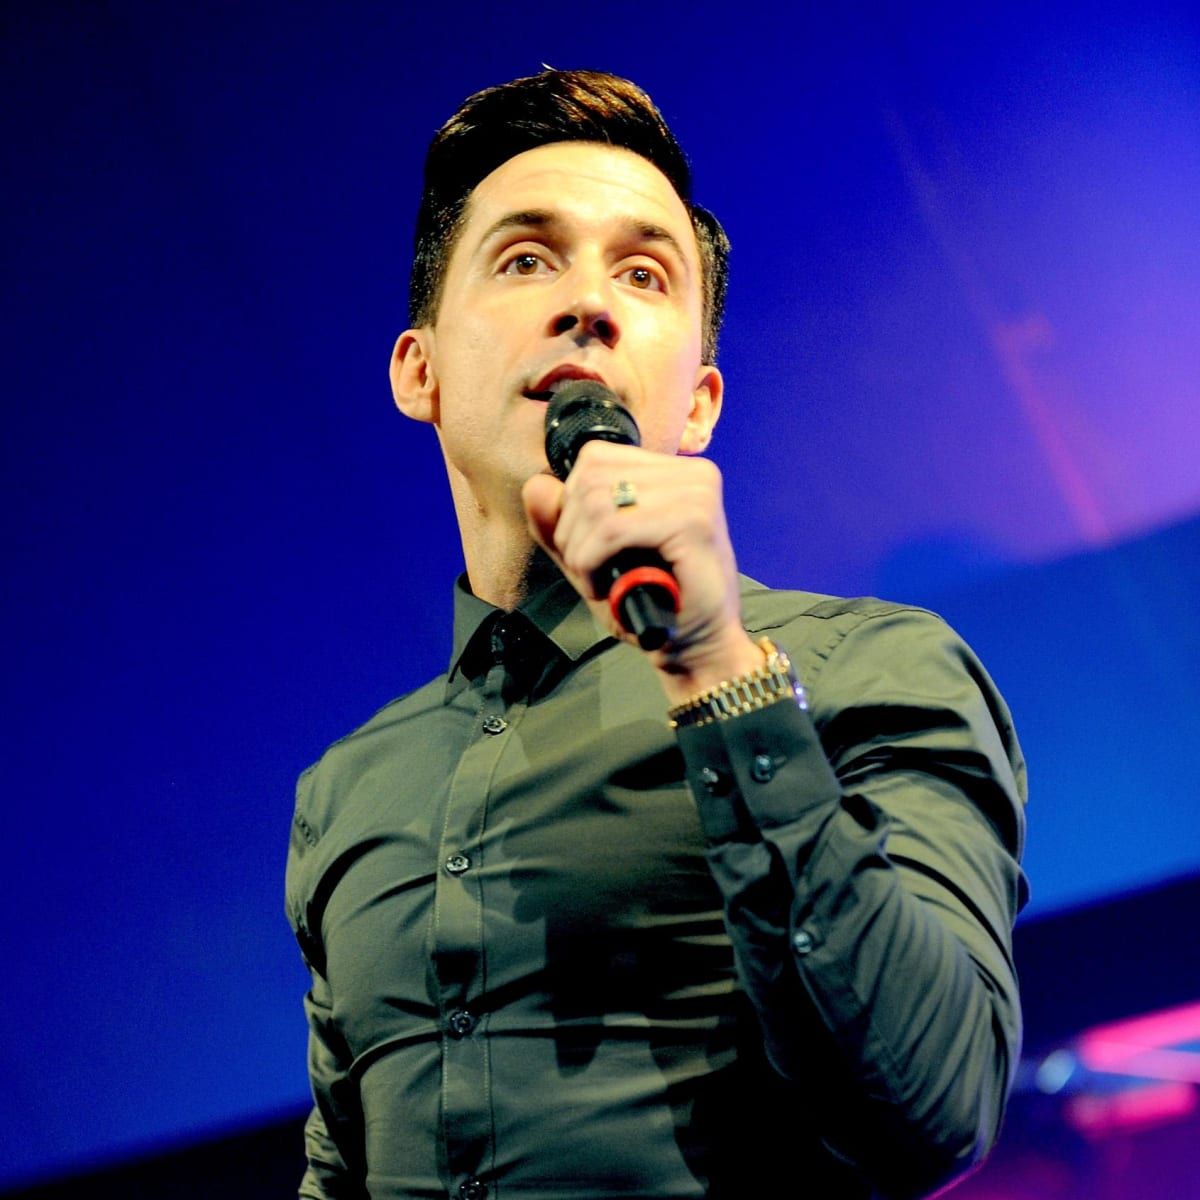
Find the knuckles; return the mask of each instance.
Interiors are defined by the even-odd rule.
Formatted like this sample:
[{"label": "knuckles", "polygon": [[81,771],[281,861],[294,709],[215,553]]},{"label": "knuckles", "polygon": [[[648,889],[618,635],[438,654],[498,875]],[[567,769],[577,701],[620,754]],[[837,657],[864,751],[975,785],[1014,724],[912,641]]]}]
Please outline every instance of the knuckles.
[{"label": "knuckles", "polygon": [[[620,543],[623,533],[639,523],[639,518],[652,512],[659,516],[669,511],[675,529],[705,530],[722,523],[722,476],[718,467],[708,459],[666,455],[600,442],[586,444],[564,486],[564,506],[573,509],[579,524],[604,543]],[[614,504],[613,490],[622,479],[632,483],[638,496],[633,508],[620,509]]]},{"label": "knuckles", "polygon": [[[670,455],[597,441],[584,445],[564,486],[562,515],[568,519],[558,528],[568,536],[557,545],[564,567],[577,578],[587,578],[618,550],[634,545],[645,545],[648,532],[654,549],[670,543],[713,542],[720,539],[724,526],[721,471],[710,459]],[[616,508],[612,490],[620,480],[631,482],[638,496],[634,507]]]}]

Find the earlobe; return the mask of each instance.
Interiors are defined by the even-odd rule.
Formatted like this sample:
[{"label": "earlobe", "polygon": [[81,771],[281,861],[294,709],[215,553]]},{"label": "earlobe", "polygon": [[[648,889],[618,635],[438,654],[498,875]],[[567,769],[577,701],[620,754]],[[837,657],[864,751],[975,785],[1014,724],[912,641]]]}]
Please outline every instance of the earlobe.
[{"label": "earlobe", "polygon": [[715,365],[701,365],[698,371],[692,397],[692,406],[683,433],[679,450],[680,454],[691,455],[702,454],[710,442],[721,411],[724,387],[722,374]]},{"label": "earlobe", "polygon": [[434,334],[429,327],[405,330],[396,340],[389,366],[389,375],[394,401],[398,409],[407,417],[425,423],[438,424],[438,384],[433,362]]}]

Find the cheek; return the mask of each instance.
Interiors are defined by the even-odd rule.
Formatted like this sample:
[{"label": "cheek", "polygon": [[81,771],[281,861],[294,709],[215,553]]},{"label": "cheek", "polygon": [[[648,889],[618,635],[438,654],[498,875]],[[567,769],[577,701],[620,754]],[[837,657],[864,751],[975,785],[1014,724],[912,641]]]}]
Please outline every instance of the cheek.
[{"label": "cheek", "polygon": [[455,325],[452,336],[442,338],[439,344],[440,357],[438,375],[443,409],[452,409],[460,420],[472,421],[472,414],[478,407],[478,398],[488,390],[488,380],[494,372],[496,357],[495,343],[473,322],[464,321]]},{"label": "cheek", "polygon": [[643,447],[660,453],[675,454],[678,450],[690,407],[690,393],[685,397],[676,392],[655,397],[639,423]]},{"label": "cheek", "polygon": [[640,367],[645,406],[638,418],[644,447],[666,453],[676,453],[692,404],[692,391],[700,358],[700,339],[681,321],[653,322],[653,327],[639,328],[634,336],[644,348],[636,357]]},{"label": "cheek", "polygon": [[444,373],[451,375],[476,371],[486,359],[486,351],[491,343],[486,329],[476,318],[463,318],[455,324],[453,336],[443,341]]},{"label": "cheek", "polygon": [[647,311],[636,315],[627,330],[644,344],[651,347],[659,370],[678,373],[691,373],[699,362],[702,343],[698,320],[693,320],[688,312],[673,306],[664,305],[656,311]]}]

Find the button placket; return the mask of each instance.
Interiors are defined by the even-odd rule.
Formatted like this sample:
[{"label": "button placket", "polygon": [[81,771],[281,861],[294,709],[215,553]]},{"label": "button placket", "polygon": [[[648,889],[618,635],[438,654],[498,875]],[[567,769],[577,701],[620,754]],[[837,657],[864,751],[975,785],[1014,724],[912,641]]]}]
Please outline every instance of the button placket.
[{"label": "button placket", "polygon": [[495,661],[476,685],[478,705],[474,737],[461,756],[453,776],[439,840],[432,934],[433,965],[442,1006],[442,1135],[450,1169],[462,1181],[465,1176],[485,1190],[466,1193],[484,1197],[488,1189],[469,1172],[487,1158],[492,1137],[487,1038],[478,1036],[482,1016],[471,1005],[479,994],[484,976],[484,936],[481,892],[490,790],[497,766],[509,746],[509,738],[496,735],[515,727],[525,707],[518,697],[505,695],[509,684],[505,664]]}]

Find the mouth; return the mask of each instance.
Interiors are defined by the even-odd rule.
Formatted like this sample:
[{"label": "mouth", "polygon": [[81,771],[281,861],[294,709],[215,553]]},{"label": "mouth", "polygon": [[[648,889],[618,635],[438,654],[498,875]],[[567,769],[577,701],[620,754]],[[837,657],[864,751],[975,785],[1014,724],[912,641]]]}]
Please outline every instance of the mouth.
[{"label": "mouth", "polygon": [[524,389],[522,394],[529,399],[541,402],[549,402],[558,388],[565,383],[574,380],[593,380],[607,386],[606,381],[597,372],[572,364],[560,364],[548,372],[530,388]]}]

